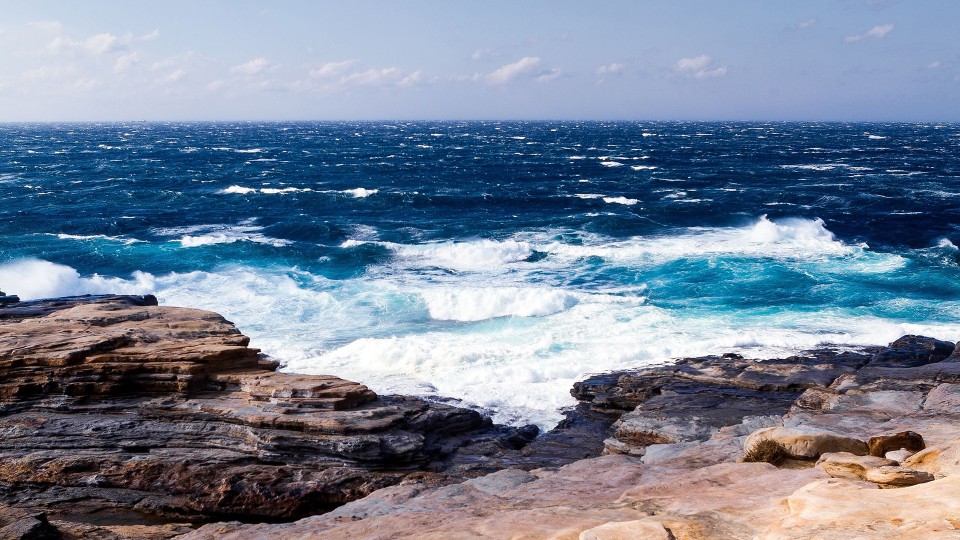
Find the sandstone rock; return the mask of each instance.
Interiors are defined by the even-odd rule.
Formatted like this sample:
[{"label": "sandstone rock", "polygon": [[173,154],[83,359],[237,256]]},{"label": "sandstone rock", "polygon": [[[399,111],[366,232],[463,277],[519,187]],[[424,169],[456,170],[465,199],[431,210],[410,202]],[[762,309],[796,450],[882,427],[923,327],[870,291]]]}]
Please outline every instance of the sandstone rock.
[{"label": "sandstone rock", "polygon": [[868,365],[870,367],[892,367],[896,368],[921,366],[926,364],[939,362],[949,357],[954,351],[954,343],[921,336],[908,335],[900,338],[873,356]]},{"label": "sandstone rock", "polygon": [[891,465],[868,469],[864,473],[864,479],[871,482],[879,484],[883,487],[896,487],[909,486],[929,482],[934,480],[934,476],[929,473],[894,465]]},{"label": "sandstone rock", "polygon": [[929,447],[913,455],[902,462],[903,466],[913,469],[930,473],[937,477],[942,477],[952,475],[960,475],[960,439],[951,445]]},{"label": "sandstone rock", "polygon": [[749,435],[744,443],[745,452],[762,439],[772,440],[782,445],[789,455],[794,458],[805,459],[816,459],[825,453],[838,452],[847,452],[857,455],[864,455],[868,453],[868,447],[863,441],[828,431],[809,428],[771,427],[758,430]]},{"label": "sandstone rock", "polygon": [[934,478],[932,474],[899,466],[896,461],[874,456],[858,456],[844,452],[839,453],[828,453],[821,456],[816,466],[836,478],[843,478],[864,480],[878,484],[884,487],[902,487],[932,481]]},{"label": "sandstone rock", "polygon": [[661,523],[655,521],[641,520],[632,520],[634,521],[611,522],[586,530],[580,533],[577,540],[670,540],[672,537]]},{"label": "sandstone rock", "polygon": [[153,297],[101,296],[26,302],[0,307],[0,506],[47,513],[56,526],[78,537],[165,538],[182,531],[182,524],[231,516],[246,519],[291,519],[328,510],[399,482],[420,469],[428,469],[439,483],[458,480],[443,473],[462,449],[484,447],[484,453],[465,453],[448,472],[466,478],[505,466],[495,460],[522,446],[530,430],[494,427],[477,412],[400,396],[379,397],[363,385],[330,376],[288,375],[272,371],[277,364],[263,361],[244,335],[220,315],[200,310],[157,306]]},{"label": "sandstone rock", "polygon": [[827,540],[851,538],[866,539],[882,539],[893,538],[909,540],[957,538],[960,534],[960,499],[956,495],[960,489],[960,475],[896,490],[879,490],[874,484],[841,479],[831,479],[814,482],[801,488],[786,499],[787,515],[769,527],[759,538],[766,540],[804,540],[815,538]]},{"label": "sandstone rock", "polygon": [[960,414],[960,384],[943,383],[938,385],[928,393],[923,403],[923,410],[939,413]]},{"label": "sandstone rock", "polygon": [[886,453],[883,457],[887,459],[891,460],[899,464],[901,462],[905,460],[916,453],[916,452],[904,449],[892,451]]},{"label": "sandstone rock", "polygon": [[832,477],[839,478],[857,479],[864,480],[867,471],[880,467],[897,465],[897,462],[884,458],[865,455],[857,455],[847,452],[837,452],[835,453],[824,453],[816,463],[816,467],[820,468]]},{"label": "sandstone rock", "polygon": [[871,437],[868,442],[870,456],[884,456],[887,452],[902,449],[909,450],[915,452],[919,451],[925,448],[925,444],[923,438],[920,434],[912,431],[905,431],[890,435]]}]

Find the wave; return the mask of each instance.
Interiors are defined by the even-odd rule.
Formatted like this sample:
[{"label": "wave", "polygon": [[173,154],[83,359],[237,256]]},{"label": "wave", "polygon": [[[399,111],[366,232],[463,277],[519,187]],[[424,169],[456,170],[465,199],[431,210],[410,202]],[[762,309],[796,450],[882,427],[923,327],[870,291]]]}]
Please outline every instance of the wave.
[{"label": "wave", "polygon": [[220,244],[228,244],[242,241],[281,247],[291,244],[291,241],[269,237],[262,234],[263,227],[246,224],[235,225],[219,224],[189,226],[155,229],[151,230],[155,235],[169,237],[176,236],[180,237],[173,240],[180,243],[182,247],[188,248]]},{"label": "wave", "polygon": [[637,204],[640,201],[637,199],[628,198],[621,196],[616,197],[603,197],[604,202],[614,204],[620,204],[630,206]]},{"label": "wave", "polygon": [[156,289],[156,282],[151,274],[138,271],[133,273],[129,279],[96,275],[84,277],[71,267],[39,259],[23,259],[0,265],[0,282],[7,291],[18,296],[23,300],[87,294],[146,294]]},{"label": "wave", "polygon": [[619,167],[624,165],[623,163],[616,161],[600,161],[600,165],[607,167]]},{"label": "wave", "polygon": [[375,194],[380,191],[377,189],[367,189],[362,187],[358,187],[358,188],[343,190],[339,192],[350,195],[356,198],[364,198]]},{"label": "wave", "polygon": [[144,241],[138,239],[113,236],[99,234],[95,235],[76,235],[61,233],[56,234],[52,233],[46,233],[50,236],[55,236],[60,239],[67,240],[89,241],[94,240],[102,240],[114,242],[119,242],[128,245]]},{"label": "wave", "polygon": [[569,292],[541,287],[495,287],[493,288],[457,288],[428,290],[421,293],[428,307],[430,316],[436,320],[465,321],[477,321],[508,316],[534,317],[551,315],[569,309],[578,303],[577,297]]},{"label": "wave", "polygon": [[[757,357],[784,355],[830,343],[857,345],[886,343],[907,333],[935,335],[944,339],[960,339],[960,325],[949,323],[908,323],[837,308],[817,310],[702,311],[659,307],[632,295],[639,287],[595,292],[534,285],[503,286],[497,276],[469,281],[439,282],[419,274],[332,281],[296,268],[257,268],[232,264],[212,270],[158,275],[137,271],[126,277],[83,276],[70,267],[33,258],[0,265],[0,283],[4,290],[27,299],[89,293],[156,294],[162,305],[182,305],[220,312],[252,338],[252,345],[283,362],[285,372],[332,373],[367,384],[377,392],[454,397],[467,405],[493,410],[495,421],[519,424],[534,422],[547,429],[561,419],[559,410],[574,403],[568,392],[572,383],[590,373],[649,365],[674,358],[746,350]],[[956,311],[960,302],[945,302],[939,309]],[[918,311],[927,300],[916,299]],[[784,230],[779,235],[803,234]],[[452,325],[443,321],[470,322]]]},{"label": "wave", "polygon": [[235,185],[232,185],[218,192],[219,194],[249,194],[253,193],[270,194],[280,194],[302,192],[307,192],[314,191],[310,188],[298,188],[294,187],[278,188],[253,188]]},{"label": "wave", "polygon": [[395,252],[400,258],[417,263],[422,266],[432,266],[458,270],[485,270],[523,261],[529,258],[535,253],[531,244],[514,240],[497,241],[485,239],[465,242],[442,242],[422,244],[400,244],[388,242],[374,242],[359,240],[348,240],[340,245],[345,249],[368,243],[374,243],[388,248]]}]

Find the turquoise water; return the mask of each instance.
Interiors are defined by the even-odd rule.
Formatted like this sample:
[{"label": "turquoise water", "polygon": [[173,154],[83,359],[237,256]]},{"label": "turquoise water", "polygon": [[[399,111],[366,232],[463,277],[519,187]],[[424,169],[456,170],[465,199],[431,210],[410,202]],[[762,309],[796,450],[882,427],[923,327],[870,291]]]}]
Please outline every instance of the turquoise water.
[{"label": "turquoise water", "polygon": [[568,387],[588,373],[666,361],[673,357],[745,349],[755,355],[786,354],[825,343],[876,344],[913,332],[960,340],[960,227],[960,125],[753,123],[379,123],[89,124],[0,125],[0,288],[25,299],[96,292],[155,293],[163,304],[202,307],[225,314],[288,371],[330,373],[365,382],[377,391],[449,397],[491,412],[499,422],[551,424],[560,419],[558,409],[571,404]]}]

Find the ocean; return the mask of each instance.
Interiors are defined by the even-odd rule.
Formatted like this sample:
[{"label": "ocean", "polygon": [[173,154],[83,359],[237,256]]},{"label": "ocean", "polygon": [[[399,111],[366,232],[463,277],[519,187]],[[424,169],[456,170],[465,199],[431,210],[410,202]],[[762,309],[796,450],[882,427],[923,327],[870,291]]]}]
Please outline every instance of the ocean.
[{"label": "ocean", "polygon": [[161,304],[213,309],[227,317],[288,372],[332,374],[364,383],[379,393],[404,393],[442,399],[487,411],[499,422],[552,427],[574,401],[568,389],[587,374],[667,362],[673,358],[735,351],[757,357],[782,356],[822,345],[885,344],[909,332],[960,340],[960,124],[608,122],[340,122],[336,123],[192,123],[0,124],[0,289],[25,299],[89,293],[156,294]]}]

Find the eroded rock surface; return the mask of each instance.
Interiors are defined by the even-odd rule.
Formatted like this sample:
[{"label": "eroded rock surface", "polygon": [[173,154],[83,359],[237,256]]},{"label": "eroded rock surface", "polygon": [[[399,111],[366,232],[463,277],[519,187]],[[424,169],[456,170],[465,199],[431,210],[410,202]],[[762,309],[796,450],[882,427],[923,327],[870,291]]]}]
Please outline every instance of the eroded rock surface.
[{"label": "eroded rock surface", "polygon": [[[567,421],[586,411],[621,417],[603,445],[609,455],[577,461],[557,469],[506,470],[458,484],[438,488],[414,482],[381,490],[329,513],[282,525],[210,524],[185,536],[184,540],[223,538],[548,538],[561,539],[662,537],[680,540],[723,539],[960,538],[956,492],[960,471],[960,398],[960,363],[951,343],[909,335],[889,346],[845,351],[824,350],[783,360],[753,361],[734,355],[683,360],[674,365],[593,377],[576,385],[573,392],[582,402]],[[813,437],[779,467],[766,463],[740,463],[747,438],[779,434],[797,439]],[[876,453],[893,446],[917,447],[919,439],[903,432],[914,432],[928,447],[898,462],[867,455],[872,437]],[[824,453],[853,448],[855,454]]]},{"label": "eroded rock surface", "polygon": [[235,518],[255,521],[289,519],[320,513],[414,476],[438,486],[501,468],[495,459],[498,453],[520,456],[518,451],[537,434],[495,426],[475,411],[401,396],[378,396],[365,386],[331,376],[291,375],[273,372],[277,364],[261,358],[235,326],[214,312],[159,306],[153,297],[103,296],[14,303],[0,307],[0,506],[14,513],[0,513],[0,527],[54,527],[68,536],[88,538],[165,538],[190,530],[188,524]]}]

